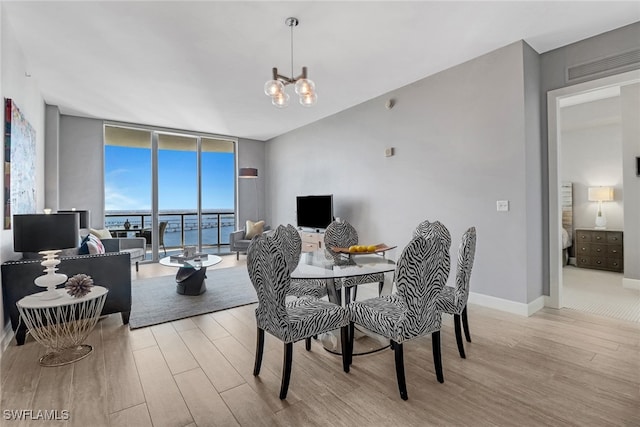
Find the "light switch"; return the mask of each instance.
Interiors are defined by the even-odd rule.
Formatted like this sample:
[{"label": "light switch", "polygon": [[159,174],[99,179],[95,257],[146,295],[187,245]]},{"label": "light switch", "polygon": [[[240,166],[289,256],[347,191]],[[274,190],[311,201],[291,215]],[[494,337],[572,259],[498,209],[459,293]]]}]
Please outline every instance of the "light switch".
[{"label": "light switch", "polygon": [[507,200],[499,200],[495,203],[497,203],[497,211],[502,212],[509,211],[509,201]]},{"label": "light switch", "polygon": [[390,147],[385,149],[385,155],[386,157],[390,157],[394,155],[394,148],[392,147]]}]

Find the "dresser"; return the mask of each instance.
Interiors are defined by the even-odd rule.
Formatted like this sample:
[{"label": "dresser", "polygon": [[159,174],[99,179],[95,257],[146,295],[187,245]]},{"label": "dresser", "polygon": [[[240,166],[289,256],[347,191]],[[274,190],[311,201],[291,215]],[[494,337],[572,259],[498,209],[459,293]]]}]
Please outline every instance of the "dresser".
[{"label": "dresser", "polygon": [[324,247],[324,233],[316,232],[303,231],[299,231],[302,242],[302,252],[313,252]]},{"label": "dresser", "polygon": [[618,230],[575,229],[576,243],[576,261],[578,267],[598,269],[619,272],[623,272],[623,232]]}]

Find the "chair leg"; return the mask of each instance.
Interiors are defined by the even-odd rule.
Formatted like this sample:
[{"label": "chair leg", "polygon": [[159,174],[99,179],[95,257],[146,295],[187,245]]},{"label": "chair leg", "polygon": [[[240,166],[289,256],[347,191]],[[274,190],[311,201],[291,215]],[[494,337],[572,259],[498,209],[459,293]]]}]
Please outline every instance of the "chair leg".
[{"label": "chair leg", "polygon": [[166,248],[164,244],[164,242],[162,245],[164,253],[165,257],[166,255]]},{"label": "chair leg", "polygon": [[379,282],[379,287],[378,285],[379,291],[378,293],[380,297],[384,286],[384,281],[381,282]]},{"label": "chair leg", "polygon": [[257,338],[256,351],[254,367],[253,375],[255,376],[259,375],[262,360],[264,345],[264,330],[260,328],[257,328]]},{"label": "chair leg", "polygon": [[341,334],[342,356],[343,368],[344,372],[348,373],[350,369],[350,361],[352,353],[350,346],[350,337],[349,333],[350,325],[341,327]]},{"label": "chair leg", "polygon": [[135,264],[136,270],[137,273],[139,270],[139,263],[137,260]]},{"label": "chair leg", "polygon": [[282,400],[287,398],[286,397],[290,380],[292,364],[292,359],[293,343],[284,343],[284,353],[283,370],[281,386],[279,398]]},{"label": "chair leg", "polygon": [[454,314],[454,320],[455,332],[456,340],[459,352],[461,358],[466,358],[463,341],[462,337],[461,324],[461,319],[459,314]]},{"label": "chair leg", "polygon": [[349,353],[349,357],[348,362],[350,366],[352,363],[353,357],[354,337],[355,327],[354,322],[350,322],[349,327],[348,335],[349,341],[349,347],[348,345]]},{"label": "chair leg", "polygon": [[440,336],[440,331],[432,332],[432,342],[433,356],[436,374],[438,382],[443,383],[444,381],[442,367],[441,355]]},{"label": "chair leg", "polygon": [[236,257],[238,261],[239,259],[239,252],[236,252]]},{"label": "chair leg", "polygon": [[403,344],[392,341],[394,350],[395,358],[396,372],[398,384],[400,395],[403,400],[407,400],[408,399],[405,376],[403,356]]},{"label": "chair leg", "polygon": [[311,349],[311,338],[309,337],[305,339],[305,347],[307,351],[310,351]]},{"label": "chair leg", "polygon": [[469,329],[467,313],[467,307],[466,304],[462,312],[462,321],[466,339],[467,342],[471,342],[470,334]]},{"label": "chair leg", "polygon": [[351,300],[351,288],[345,287],[344,290],[344,292],[345,306],[349,304]]},{"label": "chair leg", "polygon": [[353,292],[352,301],[355,301],[356,300],[358,287],[356,286],[353,287]]}]

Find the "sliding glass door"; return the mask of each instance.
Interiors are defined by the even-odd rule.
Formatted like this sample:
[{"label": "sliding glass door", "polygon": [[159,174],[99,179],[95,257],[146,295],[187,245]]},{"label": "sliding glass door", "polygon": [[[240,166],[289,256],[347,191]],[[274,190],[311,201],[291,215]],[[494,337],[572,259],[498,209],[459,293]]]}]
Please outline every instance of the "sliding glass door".
[{"label": "sliding glass door", "polygon": [[[160,130],[140,130],[108,125],[105,129],[105,225],[120,235],[145,235],[152,260],[180,251],[185,246],[197,246],[200,251],[219,253],[224,245],[229,245],[229,234],[235,229],[235,145],[234,141],[193,134],[168,132]],[[125,230],[124,223],[129,222],[129,229]]]}]

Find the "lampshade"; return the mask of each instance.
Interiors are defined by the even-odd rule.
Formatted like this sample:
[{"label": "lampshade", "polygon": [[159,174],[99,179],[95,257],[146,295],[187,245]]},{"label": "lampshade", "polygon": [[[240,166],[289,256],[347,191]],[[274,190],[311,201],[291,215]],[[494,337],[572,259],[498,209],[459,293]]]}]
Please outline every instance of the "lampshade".
[{"label": "lampshade", "polygon": [[80,220],[78,215],[74,213],[58,213],[54,214],[19,214],[13,215],[13,228],[14,252],[40,252],[38,251],[72,248],[78,246],[79,236]]},{"label": "lampshade", "polygon": [[256,168],[240,168],[239,171],[238,177],[241,178],[257,178],[258,176],[258,169]]},{"label": "lampshade", "polygon": [[588,201],[596,201],[598,202],[603,201],[614,201],[614,191],[612,187],[588,187]]},{"label": "lampshade", "polygon": [[90,227],[90,211],[88,210],[80,210],[72,209],[70,210],[58,210],[58,213],[77,213],[79,214],[80,224],[80,228],[82,229],[86,229]]}]

